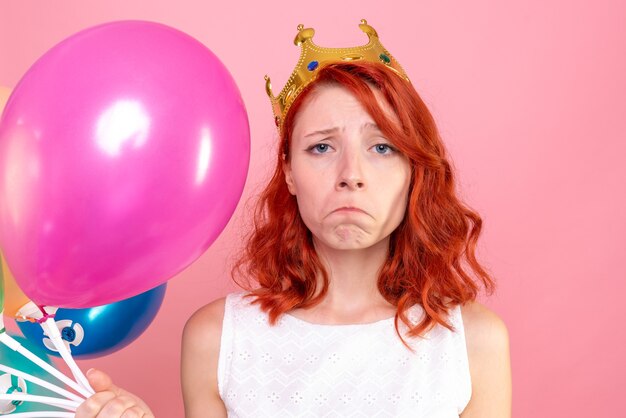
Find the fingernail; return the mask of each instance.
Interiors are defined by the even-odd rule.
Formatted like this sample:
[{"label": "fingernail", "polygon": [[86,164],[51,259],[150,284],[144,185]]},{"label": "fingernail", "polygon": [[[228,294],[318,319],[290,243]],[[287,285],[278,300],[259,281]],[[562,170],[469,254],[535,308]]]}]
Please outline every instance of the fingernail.
[{"label": "fingernail", "polygon": [[89,368],[91,369],[87,370],[86,375],[88,376],[96,370],[95,368]]}]

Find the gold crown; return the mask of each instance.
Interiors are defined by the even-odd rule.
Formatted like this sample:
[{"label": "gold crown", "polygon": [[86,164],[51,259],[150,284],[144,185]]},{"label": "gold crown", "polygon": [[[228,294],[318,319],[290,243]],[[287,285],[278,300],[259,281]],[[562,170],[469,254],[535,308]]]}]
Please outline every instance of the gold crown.
[{"label": "gold crown", "polygon": [[271,101],[277,127],[281,132],[284,118],[292,104],[305,87],[315,79],[319,69],[330,63],[345,61],[366,61],[382,63],[406,80],[410,80],[400,65],[380,42],[376,30],[371,26],[367,24],[366,20],[362,19],[359,28],[368,35],[369,42],[362,46],[342,48],[331,48],[321,47],[315,44],[312,39],[315,32],[313,28],[306,28],[301,24],[297,26],[298,32],[293,43],[301,48],[300,58],[290,77],[278,96],[274,97],[271,86],[270,78],[265,74],[265,82],[266,91]]}]

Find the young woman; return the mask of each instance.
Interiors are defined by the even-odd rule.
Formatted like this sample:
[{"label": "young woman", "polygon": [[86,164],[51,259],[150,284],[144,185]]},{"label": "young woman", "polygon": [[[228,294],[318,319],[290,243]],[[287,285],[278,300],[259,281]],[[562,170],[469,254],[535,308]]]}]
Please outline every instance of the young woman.
[{"label": "young woman", "polygon": [[[184,329],[182,352],[182,381],[186,418],[227,417],[352,416],[502,418],[511,414],[511,381],[507,329],[499,317],[475,301],[480,286],[492,291],[493,281],[473,256],[481,227],[481,218],[456,198],[453,173],[432,117],[399,66],[383,48],[379,62],[366,58],[344,59],[307,66],[314,74],[289,79],[298,87],[273,101],[281,138],[275,173],[259,200],[254,229],[235,273],[251,281],[242,285],[248,290],[219,299],[196,311]],[[150,410],[140,399],[114,386],[105,374],[93,370],[87,377],[98,392],[80,407],[76,417],[152,417]],[[310,42],[311,33],[299,26],[300,44]]]}]

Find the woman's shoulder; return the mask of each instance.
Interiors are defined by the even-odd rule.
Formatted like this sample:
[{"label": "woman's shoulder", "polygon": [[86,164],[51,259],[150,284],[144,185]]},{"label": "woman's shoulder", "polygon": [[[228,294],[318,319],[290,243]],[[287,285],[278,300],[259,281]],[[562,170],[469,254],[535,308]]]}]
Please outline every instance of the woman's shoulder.
[{"label": "woman's shoulder", "polygon": [[215,337],[215,334],[221,333],[222,323],[225,309],[226,297],[221,297],[205,305],[194,312],[186,322],[184,330],[184,335],[189,334],[190,338],[197,340],[209,337]]},{"label": "woman's shoulder", "polygon": [[504,322],[497,314],[478,302],[470,302],[461,307],[472,385],[472,394],[470,402],[461,416],[465,418],[483,417],[510,417],[511,393],[511,373],[508,330]]},{"label": "woman's shoulder", "polygon": [[468,348],[469,350],[490,351],[500,351],[504,349],[508,350],[508,331],[506,325],[500,316],[479,302],[473,301],[461,306],[461,311]]},{"label": "woman's shoulder", "polygon": [[226,298],[222,297],[198,309],[187,321],[183,331],[181,361],[181,379],[186,416],[193,417],[205,416],[206,411],[213,411],[213,416],[226,416],[223,404],[219,396],[217,377],[217,371],[223,320]]},{"label": "woman's shoulder", "polygon": [[185,325],[183,332],[183,344],[188,344],[199,347],[205,351],[210,348],[214,351],[219,349],[222,333],[225,314],[229,311],[241,309],[241,306],[247,305],[244,301],[245,292],[235,292],[214,300],[198,309],[190,316]]},{"label": "woman's shoulder", "polygon": [[195,311],[187,321],[183,330],[182,343],[182,353],[183,359],[188,358],[192,364],[197,360],[211,358],[215,361],[215,369],[217,365],[217,360],[219,353],[226,297],[222,297],[211,302]]}]

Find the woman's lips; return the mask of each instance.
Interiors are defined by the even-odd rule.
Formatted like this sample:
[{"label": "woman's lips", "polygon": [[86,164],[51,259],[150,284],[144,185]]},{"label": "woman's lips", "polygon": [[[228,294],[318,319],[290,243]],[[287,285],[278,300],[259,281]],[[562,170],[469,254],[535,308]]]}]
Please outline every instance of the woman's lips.
[{"label": "woman's lips", "polygon": [[354,207],[342,207],[333,211],[334,213],[337,212],[348,212],[367,213],[361,209]]}]

